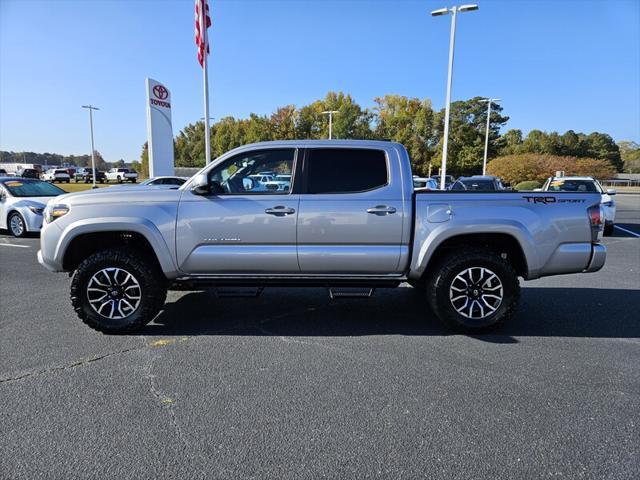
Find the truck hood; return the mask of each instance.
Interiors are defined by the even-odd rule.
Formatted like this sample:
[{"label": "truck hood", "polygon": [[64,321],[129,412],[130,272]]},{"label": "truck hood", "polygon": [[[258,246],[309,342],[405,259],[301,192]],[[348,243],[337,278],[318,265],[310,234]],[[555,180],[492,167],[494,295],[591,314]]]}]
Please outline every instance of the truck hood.
[{"label": "truck hood", "polygon": [[103,204],[110,204],[160,202],[167,202],[178,201],[183,192],[177,188],[172,188],[160,189],[151,187],[131,186],[116,187],[114,186],[74,193],[67,194],[56,197],[55,204],[80,205]]}]

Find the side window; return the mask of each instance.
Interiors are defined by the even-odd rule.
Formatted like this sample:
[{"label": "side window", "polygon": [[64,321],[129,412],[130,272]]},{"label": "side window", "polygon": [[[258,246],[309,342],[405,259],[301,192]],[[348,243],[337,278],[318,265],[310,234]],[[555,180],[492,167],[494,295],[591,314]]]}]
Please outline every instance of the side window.
[{"label": "side window", "polygon": [[388,181],[388,170],[385,151],[369,149],[330,148],[309,149],[309,155],[306,160],[307,180],[307,194],[331,194],[354,193],[368,191],[387,185]]},{"label": "side window", "polygon": [[239,194],[243,195],[258,194],[288,194],[291,186],[289,181],[286,189],[278,190],[269,189],[263,180],[264,176],[258,173],[267,170],[282,174],[291,175],[294,168],[295,149],[268,149],[270,150],[252,151],[232,157],[212,169],[209,174],[212,191],[222,194]]}]

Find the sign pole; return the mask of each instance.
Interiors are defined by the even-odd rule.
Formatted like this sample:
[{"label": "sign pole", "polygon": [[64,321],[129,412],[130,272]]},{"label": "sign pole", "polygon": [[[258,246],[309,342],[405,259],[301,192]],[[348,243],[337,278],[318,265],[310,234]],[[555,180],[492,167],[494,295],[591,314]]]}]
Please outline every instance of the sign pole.
[{"label": "sign pole", "polygon": [[206,24],[206,1],[202,1],[200,5],[201,10],[200,21],[200,30],[204,40],[203,65],[203,79],[204,101],[204,115],[205,137],[205,154],[206,166],[211,162],[210,137],[209,110],[208,79],[208,64],[207,60],[208,54],[208,34]]}]

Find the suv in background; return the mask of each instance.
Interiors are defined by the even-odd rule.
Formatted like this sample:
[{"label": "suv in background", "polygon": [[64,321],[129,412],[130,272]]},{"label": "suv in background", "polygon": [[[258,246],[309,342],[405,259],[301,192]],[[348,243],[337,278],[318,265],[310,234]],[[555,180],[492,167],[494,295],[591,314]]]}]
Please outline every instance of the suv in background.
[{"label": "suv in background", "polygon": [[48,169],[43,175],[42,180],[51,182],[53,183],[58,182],[63,183],[61,182],[70,183],[70,176],[66,169]]},{"label": "suv in background", "polygon": [[[448,190],[455,181],[454,177],[450,175],[446,175],[445,178],[445,189]],[[439,188],[441,181],[441,176],[439,175],[435,175],[430,177],[431,178],[435,180]]]},{"label": "suv in background", "polygon": [[116,181],[120,183],[127,181],[134,183],[137,181],[138,175],[136,171],[125,168],[111,168],[106,174],[106,178],[105,178],[107,182],[112,181]]},{"label": "suv in background", "polygon": [[25,168],[27,169],[21,169],[17,171],[15,175],[16,177],[27,178],[32,178],[39,179],[39,174],[37,170],[29,168]]},{"label": "suv in background", "polygon": [[603,209],[605,218],[604,235],[611,235],[614,231],[616,211],[616,205],[615,201],[612,197],[617,193],[615,189],[604,189],[597,180],[591,177],[582,177],[575,176],[571,177],[549,177],[540,190],[541,191],[560,192],[593,193],[597,193],[601,194],[601,205]]},{"label": "suv in background", "polygon": [[484,175],[475,175],[470,177],[461,177],[457,179],[449,189],[453,191],[499,191],[508,190],[502,183],[501,179],[499,177]]},{"label": "suv in background", "polygon": [[[88,183],[93,183],[93,169],[89,168],[80,168],[75,171],[74,179],[75,183],[81,182]],[[105,179],[105,173],[96,169],[96,182],[104,183]]]}]

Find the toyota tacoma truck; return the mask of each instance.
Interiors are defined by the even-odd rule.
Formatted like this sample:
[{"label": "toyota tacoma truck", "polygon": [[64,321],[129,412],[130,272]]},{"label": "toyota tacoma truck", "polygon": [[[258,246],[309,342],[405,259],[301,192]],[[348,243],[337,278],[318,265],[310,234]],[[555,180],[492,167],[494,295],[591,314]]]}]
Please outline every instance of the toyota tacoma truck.
[{"label": "toyota tacoma truck", "polygon": [[[70,301],[80,319],[92,328],[108,333],[130,332],[152,321],[163,307],[168,289],[197,290],[216,288],[237,290],[275,286],[325,286],[332,296],[369,296],[378,288],[391,288],[407,282],[419,290],[436,316],[457,330],[476,332],[494,328],[512,316],[519,300],[519,278],[529,280],[552,275],[598,271],[605,263],[606,249],[601,243],[603,224],[600,194],[571,192],[451,191],[414,190],[408,151],[398,143],[379,141],[280,141],[247,145],[225,153],[178,188],[103,189],[59,196],[47,203],[38,260],[47,269],[72,274]],[[270,170],[290,182],[287,188],[272,190],[261,188],[254,175]]]}]

